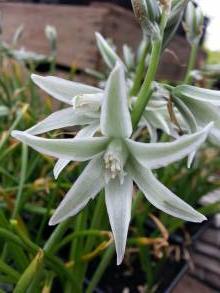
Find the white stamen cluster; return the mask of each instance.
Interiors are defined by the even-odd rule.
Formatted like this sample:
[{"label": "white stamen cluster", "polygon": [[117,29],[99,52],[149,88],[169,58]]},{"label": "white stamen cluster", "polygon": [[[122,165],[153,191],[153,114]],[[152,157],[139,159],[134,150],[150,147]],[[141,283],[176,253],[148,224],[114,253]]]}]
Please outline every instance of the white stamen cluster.
[{"label": "white stamen cluster", "polygon": [[111,152],[107,152],[104,156],[105,168],[109,171],[111,179],[115,179],[121,172],[122,171],[121,164],[120,160],[110,151]]},{"label": "white stamen cluster", "polygon": [[105,180],[107,184],[108,184],[110,180],[116,179],[118,177],[120,181],[121,184],[123,184],[124,180],[125,175],[126,177],[126,173],[124,172],[122,163],[118,156],[114,153],[110,151],[108,151],[104,156],[105,170],[106,168],[105,176]]}]

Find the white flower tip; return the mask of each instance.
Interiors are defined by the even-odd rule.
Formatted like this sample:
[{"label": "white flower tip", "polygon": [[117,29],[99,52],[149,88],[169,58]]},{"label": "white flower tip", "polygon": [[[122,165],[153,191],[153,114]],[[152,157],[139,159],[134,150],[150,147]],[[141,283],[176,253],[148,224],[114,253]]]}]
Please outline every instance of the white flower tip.
[{"label": "white flower tip", "polygon": [[210,131],[213,127],[214,126],[214,122],[213,121],[211,122],[204,128],[206,132],[210,132]]},{"label": "white flower tip", "polygon": [[37,84],[37,83],[43,79],[45,77],[35,74],[31,74],[31,78],[33,82]]},{"label": "white flower tip", "polygon": [[187,168],[190,169],[192,165],[192,160],[188,159],[187,164]]},{"label": "white flower tip", "polygon": [[125,71],[125,67],[121,60],[118,59],[116,62],[115,66],[115,70],[118,70],[124,73]]},{"label": "white flower tip", "polygon": [[97,39],[101,37],[102,37],[100,33],[99,32],[95,32],[95,35]]},{"label": "white flower tip", "polygon": [[121,264],[123,260],[123,256],[117,256],[117,266],[121,265]]},{"label": "white flower tip", "polygon": [[17,140],[21,140],[21,139],[23,135],[22,136],[22,131],[15,130],[11,132],[11,136],[14,138],[19,139]]},{"label": "white flower tip", "polygon": [[200,215],[198,219],[198,223],[201,223],[207,220],[207,217],[201,214]]},{"label": "white flower tip", "polygon": [[55,180],[57,180],[59,176],[55,171],[53,171],[53,175]]},{"label": "white flower tip", "polygon": [[202,134],[201,138],[204,142],[205,141],[213,127],[214,126],[214,122],[211,122],[205,126],[200,132],[201,136]]},{"label": "white flower tip", "polygon": [[123,63],[119,60],[117,60],[115,65],[110,75],[111,77],[115,75],[119,77],[117,78],[125,78],[123,77],[125,74],[125,68]]},{"label": "white flower tip", "polygon": [[55,215],[53,215],[50,219],[48,224],[49,226],[53,226],[57,225],[60,221],[56,219]]},{"label": "white flower tip", "polygon": [[55,180],[57,180],[59,176],[58,172],[53,171],[53,173]]},{"label": "white flower tip", "polygon": [[207,220],[206,216],[205,216],[199,212],[195,210],[194,211],[194,212],[190,218],[188,220],[189,222],[200,223],[201,223]]}]

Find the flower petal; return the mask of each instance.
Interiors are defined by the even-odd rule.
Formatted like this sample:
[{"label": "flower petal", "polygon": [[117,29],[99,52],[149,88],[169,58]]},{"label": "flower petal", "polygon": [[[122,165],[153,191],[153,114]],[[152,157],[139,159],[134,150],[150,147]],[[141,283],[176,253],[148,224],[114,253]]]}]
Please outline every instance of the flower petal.
[{"label": "flower petal", "polygon": [[54,178],[57,179],[58,179],[58,178],[60,174],[63,170],[71,161],[72,160],[64,159],[59,159],[56,163],[53,170]]},{"label": "flower petal", "polygon": [[[80,131],[78,133],[75,137],[75,138],[79,138],[92,137],[99,128],[99,123],[96,122],[92,124],[86,127],[85,127]],[[64,159],[59,159],[56,164],[53,171],[55,179],[57,179],[58,178],[60,174],[63,170],[71,161],[72,160]]]},{"label": "flower petal", "polygon": [[209,138],[210,142],[217,146],[220,146],[220,127],[214,127],[211,132]]},{"label": "flower petal", "polygon": [[129,139],[126,140],[128,148],[133,156],[135,157],[137,161],[147,168],[154,169],[162,167],[179,160],[183,158],[200,147],[200,146],[206,139],[213,125],[213,123],[208,124],[203,130],[189,135],[185,135],[176,140],[172,142],[160,143],[151,143],[149,144],[136,142]]},{"label": "flower petal", "polygon": [[65,103],[72,105],[72,100],[74,96],[85,94],[94,94],[103,92],[101,89],[90,86],[75,82],[56,77],[50,76],[45,77],[34,74],[31,75],[33,82],[37,85],[43,90],[56,99]]},{"label": "flower petal", "polygon": [[127,166],[126,170],[136,183],[140,189],[145,195],[148,201],[156,207],[166,213],[184,220],[194,222],[201,222],[207,219],[201,214],[194,209],[178,197],[162,184],[157,180],[150,170],[145,168],[135,160],[131,160]]},{"label": "flower petal", "polygon": [[132,199],[133,183],[131,179],[127,176],[125,176],[123,184],[121,184],[118,178],[111,180],[105,187],[105,197],[107,209],[112,230],[114,237],[117,255],[117,265],[121,264],[124,256],[129,225],[131,217],[131,209]]},{"label": "flower petal", "polygon": [[103,37],[100,33],[97,32],[95,33],[96,37],[97,45],[102,56],[107,66],[111,69],[113,69],[113,68],[117,62],[118,61],[122,62],[120,58],[111,47],[108,43]]},{"label": "flower petal", "polygon": [[171,134],[170,127],[171,127],[169,121],[166,116],[167,112],[167,108],[161,108],[163,107],[156,109],[150,108],[146,108],[146,109],[143,114],[144,118],[154,126],[155,128],[163,130],[163,131],[169,135]]},{"label": "flower petal", "polygon": [[77,134],[75,138],[78,138],[93,137],[98,130],[100,129],[100,125],[99,120],[97,120],[95,121],[89,125],[85,127],[82,128]]},{"label": "flower petal", "polygon": [[173,96],[173,98],[175,105],[181,114],[185,121],[188,125],[192,133],[198,130],[198,128],[196,120],[193,114],[184,102],[179,98],[175,96]]},{"label": "flower petal", "polygon": [[86,206],[90,199],[94,199],[94,198],[100,191],[104,186],[104,175],[103,177],[104,172],[103,161],[100,156],[92,160],[87,166],[82,173],[73,186],[68,192],[59,206],[50,220],[49,225],[55,225],[68,218],[75,215]]},{"label": "flower petal", "polygon": [[201,102],[183,97],[182,96],[182,100],[190,110],[193,114],[196,120],[199,127],[202,127],[211,121],[213,121],[214,125],[210,132],[209,139],[210,137],[211,142],[217,145],[218,147],[220,144],[220,117],[219,108],[210,104],[205,102]]},{"label": "flower petal", "polygon": [[216,106],[220,106],[220,91],[207,89],[197,87],[188,85],[178,85],[173,91],[174,95],[179,96],[183,96],[187,98],[193,99],[198,101],[210,103]]},{"label": "flower petal", "polygon": [[158,139],[157,129],[149,122],[148,123],[147,119],[143,119],[143,120],[147,127],[149,134],[150,138],[150,142],[152,143],[156,143]]},{"label": "flower petal", "polygon": [[90,159],[94,157],[105,150],[105,149],[108,144],[109,140],[106,138],[101,137],[97,138],[92,138],[70,139],[48,139],[35,136],[29,134],[25,132],[19,131],[13,131],[12,136],[26,144],[30,146],[39,152],[55,157],[59,158],[72,160],[77,161],[85,161]]},{"label": "flower petal", "polygon": [[127,94],[125,76],[123,67],[121,64],[117,63],[109,78],[107,82],[105,93],[105,97],[102,105],[101,114],[101,119],[100,123],[101,127],[101,131],[104,135],[112,137],[130,137],[132,130],[131,118],[129,112]]},{"label": "flower petal", "polygon": [[79,125],[83,125],[88,124],[94,121],[94,119],[86,116],[86,115],[76,112],[72,107],[70,108],[64,109],[53,113],[43,120],[27,130],[25,131],[29,133],[29,134],[36,135],[40,134],[57,129],[74,126]]}]

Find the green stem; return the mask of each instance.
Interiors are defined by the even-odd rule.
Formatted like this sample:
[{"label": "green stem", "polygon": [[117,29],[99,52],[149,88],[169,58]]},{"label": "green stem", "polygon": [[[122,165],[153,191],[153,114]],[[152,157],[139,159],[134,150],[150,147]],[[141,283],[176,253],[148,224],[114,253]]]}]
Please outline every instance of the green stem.
[{"label": "green stem", "polygon": [[19,186],[18,192],[16,198],[15,206],[12,217],[15,218],[19,215],[20,210],[22,206],[23,200],[23,191],[26,177],[28,158],[28,149],[27,145],[23,144],[22,145],[22,155],[21,166],[21,170]]},{"label": "green stem", "polygon": [[[105,252],[103,257],[97,268],[95,273],[92,278],[86,291],[86,293],[91,293],[97,285],[102,277],[107,267],[111,261],[115,253],[115,249],[114,245],[111,245]],[[135,217],[134,216],[134,212],[141,199],[142,193],[140,192],[138,192],[134,201],[132,208],[131,218]]]},{"label": "green stem", "polygon": [[19,280],[20,276],[20,274],[18,272],[8,265],[1,260],[0,261],[0,272],[5,274],[12,278],[12,280],[17,282]]},{"label": "green stem", "polygon": [[146,57],[149,49],[149,44],[146,43],[145,46],[143,53],[137,67],[135,75],[134,82],[133,86],[130,92],[130,96],[136,96],[138,93],[141,86],[142,81],[144,76],[145,64]]},{"label": "green stem", "polygon": [[136,128],[141,117],[145,109],[145,108],[149,101],[152,93],[152,88],[151,90],[152,83],[155,77],[159,63],[161,50],[161,39],[153,41],[152,47],[152,50],[149,67],[148,68],[147,74],[143,83],[139,94],[136,102],[133,108],[132,113],[132,120],[134,130]]},{"label": "green stem", "polygon": [[[101,194],[99,194],[92,220],[90,227],[91,230],[98,229],[103,221],[104,214],[105,208],[105,201],[104,192],[101,192]],[[86,241],[85,248],[85,253],[88,253],[93,247],[95,243],[95,238],[91,237],[88,237]]]},{"label": "green stem", "polygon": [[[80,257],[83,244],[81,240],[83,239],[75,239],[72,241],[70,255],[70,260],[78,261]],[[81,212],[78,216],[76,220],[76,224],[74,226],[74,232],[77,233],[83,230],[85,230],[87,215],[86,216],[87,210],[86,208],[85,210]]]},{"label": "green stem", "polygon": [[[101,230],[83,230],[85,231],[72,232],[74,233],[70,234],[64,238],[61,242],[57,244],[55,251],[57,251],[62,248],[62,247],[66,245],[74,239],[77,238],[81,238],[87,236],[92,236],[102,238],[103,236],[100,231]],[[80,256],[82,256],[81,254]],[[87,254],[87,251],[86,252]]]},{"label": "green stem", "polygon": [[11,232],[3,228],[0,228],[0,238],[13,243],[20,247],[25,249],[26,248],[25,244],[21,241],[19,237],[15,235]]},{"label": "green stem", "polygon": [[184,84],[190,84],[192,81],[191,71],[195,68],[197,56],[198,50],[198,44],[192,44],[191,49],[191,50],[188,66],[187,65],[187,70],[184,81]]},{"label": "green stem", "polygon": [[164,33],[165,28],[168,20],[169,12],[165,9],[164,9],[162,14],[160,26],[160,34],[156,39],[152,41],[152,50],[151,54],[150,61],[145,79],[142,85],[136,102],[131,113],[133,128],[135,130],[148,103],[151,97],[152,93],[152,82],[154,81],[158,67],[160,59],[161,52]]},{"label": "green stem", "polygon": [[106,269],[112,259],[113,255],[114,255],[115,251],[114,245],[111,245],[106,251],[103,256],[101,261],[98,267],[98,268],[93,276],[93,277],[86,291],[86,293],[92,293],[94,289],[98,283]]},{"label": "green stem", "polygon": [[39,250],[37,254],[34,258],[30,264],[26,269],[19,280],[13,292],[16,293],[21,293],[28,292],[25,290],[27,290],[31,282],[34,277],[39,271],[43,264],[44,256],[44,254],[42,250]]},{"label": "green stem", "polygon": [[[52,254],[53,252],[51,251],[54,247],[55,244],[62,236],[65,230],[66,229],[63,229],[68,227],[69,221],[67,221],[59,225],[55,230],[50,238],[48,242],[45,246],[43,250],[37,245],[24,235],[22,231],[18,228],[16,220],[12,220],[11,223],[14,227],[17,234],[18,234],[22,241],[21,244],[26,247],[25,248],[33,253],[38,253],[39,251],[43,251],[44,253],[45,259],[50,267],[56,274],[60,276],[63,282],[68,281],[70,282],[75,290],[76,293],[80,292],[80,289],[78,284],[75,278],[65,266],[64,264],[59,258]],[[8,237],[11,241],[20,241],[20,239],[18,240],[16,236],[14,239],[13,235],[8,234],[7,232],[0,228],[0,235],[4,237]],[[35,276],[34,275],[32,279],[33,279],[38,275],[39,271],[38,269]]]},{"label": "green stem", "polygon": [[69,225],[72,219],[69,219],[59,224],[53,232],[49,239],[44,246],[44,251],[46,251],[48,253],[52,253],[56,245],[57,245],[68,228]]},{"label": "green stem", "polygon": [[20,121],[27,110],[28,109],[28,105],[24,105],[20,112],[17,116],[15,120],[7,132],[2,138],[0,142],[0,149],[2,148],[7,141],[11,133],[17,126]]}]

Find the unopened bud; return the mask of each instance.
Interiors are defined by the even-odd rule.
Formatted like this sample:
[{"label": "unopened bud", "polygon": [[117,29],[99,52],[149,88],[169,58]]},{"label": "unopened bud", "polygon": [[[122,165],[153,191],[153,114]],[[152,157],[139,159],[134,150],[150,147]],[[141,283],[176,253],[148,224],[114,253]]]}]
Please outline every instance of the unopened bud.
[{"label": "unopened bud", "polygon": [[161,13],[158,1],[156,0],[131,0],[134,12],[135,15],[143,30],[144,34],[148,37],[153,38],[157,38],[159,34],[159,24]]},{"label": "unopened bud", "polygon": [[45,29],[45,34],[48,39],[50,43],[51,51],[54,53],[56,51],[57,43],[57,33],[56,28],[50,25],[47,25]]},{"label": "unopened bud", "polygon": [[165,7],[166,10],[170,10],[171,6],[171,2],[173,1],[170,0],[160,0],[161,5]]},{"label": "unopened bud", "polygon": [[187,6],[185,17],[185,21],[183,25],[186,32],[187,37],[188,41],[192,44],[198,44],[201,38],[203,31],[204,20],[204,16],[199,6],[195,6],[192,2],[189,2]]}]

